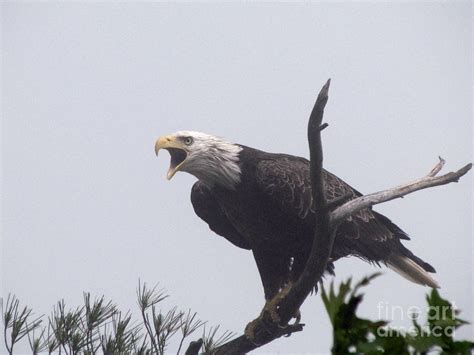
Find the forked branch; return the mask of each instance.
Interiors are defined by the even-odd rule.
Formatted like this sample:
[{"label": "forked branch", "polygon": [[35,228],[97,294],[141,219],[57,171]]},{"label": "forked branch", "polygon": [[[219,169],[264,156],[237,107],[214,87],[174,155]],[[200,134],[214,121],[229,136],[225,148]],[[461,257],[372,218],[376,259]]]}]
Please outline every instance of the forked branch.
[{"label": "forked branch", "polygon": [[321,278],[325,270],[331,254],[336,229],[341,221],[362,209],[397,198],[402,197],[413,192],[423,189],[446,184],[456,182],[471,169],[472,164],[468,164],[459,170],[437,177],[445,162],[441,157],[437,165],[424,177],[403,185],[390,189],[366,195],[347,201],[347,196],[343,196],[339,199],[327,202],[324,196],[324,185],[322,177],[322,171],[323,153],[321,139],[321,131],[327,127],[327,123],[322,123],[324,109],[328,99],[329,79],[319,93],[308,123],[308,140],[310,152],[310,165],[311,183],[314,205],[316,213],[316,229],[311,253],[304,270],[299,279],[281,300],[277,309],[281,324],[270,324],[271,319],[267,311],[263,311],[259,318],[255,320],[257,324],[254,330],[255,338],[249,339],[244,335],[226,343],[217,349],[217,354],[240,354],[248,352],[285,335],[302,330],[302,324],[292,325],[287,325],[296,313],[315,285]]}]

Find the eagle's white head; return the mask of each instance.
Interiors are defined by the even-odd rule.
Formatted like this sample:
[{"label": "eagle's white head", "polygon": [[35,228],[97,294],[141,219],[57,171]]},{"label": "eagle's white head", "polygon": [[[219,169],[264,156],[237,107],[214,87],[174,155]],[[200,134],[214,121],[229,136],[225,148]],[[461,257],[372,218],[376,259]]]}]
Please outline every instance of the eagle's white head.
[{"label": "eagle's white head", "polygon": [[165,149],[169,151],[171,157],[170,166],[167,175],[169,181],[177,171],[184,171],[193,175],[206,184],[210,186],[217,184],[229,188],[235,188],[235,185],[240,182],[241,170],[239,166],[239,152],[243,149],[239,145],[229,142],[221,138],[200,132],[188,131],[180,131],[173,134],[160,137],[155,144],[155,152],[157,156],[160,149]]}]

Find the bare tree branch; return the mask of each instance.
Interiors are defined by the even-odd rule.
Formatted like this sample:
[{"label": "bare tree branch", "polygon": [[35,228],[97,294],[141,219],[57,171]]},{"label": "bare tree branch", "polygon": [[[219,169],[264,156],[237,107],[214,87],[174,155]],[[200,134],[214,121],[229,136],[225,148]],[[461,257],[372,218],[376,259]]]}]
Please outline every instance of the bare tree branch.
[{"label": "bare tree branch", "polygon": [[299,279],[282,300],[279,307],[279,314],[283,325],[287,324],[299,309],[302,304],[313,288],[321,278],[325,270],[332,251],[335,231],[330,225],[328,204],[325,198],[324,185],[322,174],[323,153],[321,137],[321,130],[327,126],[322,123],[324,109],[328,99],[328,92],[330,84],[330,78],[322,88],[319,94],[309,119],[308,128],[308,139],[310,154],[310,173],[312,192],[316,217],[315,232],[311,253],[304,269]]},{"label": "bare tree branch", "polygon": [[347,202],[330,213],[330,221],[331,225],[336,225],[351,215],[365,208],[391,200],[402,197],[413,192],[424,189],[456,182],[472,168],[472,162],[462,168],[454,172],[450,172],[441,176],[435,176],[442,168],[445,161],[440,158],[440,162],[424,177],[403,185],[390,189],[362,196]]},{"label": "bare tree branch", "polygon": [[[327,102],[330,83],[330,78],[320,91],[310,117],[308,125],[308,138],[310,153],[310,168],[312,191],[316,214],[316,223],[315,236],[311,253],[304,270],[298,281],[293,285],[286,296],[282,298],[278,310],[282,325],[286,325],[294,316],[314,286],[320,279],[326,268],[332,249],[334,234],[330,229],[328,208],[324,195],[324,187],[322,177],[322,168],[323,156],[321,138],[321,131],[328,126],[322,123],[324,109]],[[241,354],[252,350],[272,341],[280,336],[303,330],[301,324],[290,325],[282,328],[280,324],[273,324],[270,316],[265,309],[257,320],[254,329],[255,338],[251,340],[244,335],[218,348],[216,354]]]},{"label": "bare tree branch", "polygon": [[316,226],[314,239],[311,252],[304,270],[299,279],[280,300],[277,309],[281,324],[275,324],[265,308],[257,319],[250,323],[254,325],[254,336],[252,340],[243,335],[221,346],[216,350],[216,354],[241,354],[251,351],[284,335],[289,335],[302,329],[304,324],[295,324],[287,325],[298,310],[313,288],[321,278],[325,270],[331,254],[336,230],[339,223],[346,218],[362,209],[397,198],[422,189],[456,182],[471,169],[472,164],[467,165],[459,170],[437,177],[445,162],[441,157],[435,167],[424,177],[400,186],[347,201],[352,196],[343,196],[331,201],[326,201],[322,176],[323,153],[321,139],[321,131],[327,127],[328,123],[322,123],[324,109],[328,99],[330,78],[320,91],[309,120],[308,127],[308,140],[310,152],[310,169],[312,193],[316,215]]},{"label": "bare tree branch", "polygon": [[185,355],[198,355],[203,343],[203,340],[201,339],[196,340],[198,341],[193,341],[189,344],[188,348],[185,353]]},{"label": "bare tree branch", "polygon": [[224,344],[216,349],[215,355],[224,355],[243,354],[253,350],[283,336],[289,336],[293,333],[302,331],[305,324],[295,324],[282,328],[277,326],[267,329],[261,328],[256,332],[258,343],[257,342],[249,340],[244,334]]}]

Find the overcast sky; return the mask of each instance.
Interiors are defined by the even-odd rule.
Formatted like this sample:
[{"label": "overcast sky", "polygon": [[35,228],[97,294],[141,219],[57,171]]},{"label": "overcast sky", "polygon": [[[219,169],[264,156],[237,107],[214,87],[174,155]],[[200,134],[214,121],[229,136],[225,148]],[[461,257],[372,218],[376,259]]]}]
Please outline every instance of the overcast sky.
[{"label": "overcast sky", "polygon": [[[323,133],[325,167],[365,194],[389,187],[426,175],[440,155],[447,160],[446,170],[454,170],[472,160],[472,96],[471,3],[268,3],[99,3],[2,3],[2,271],[2,295],[12,292],[39,314],[47,313],[61,297],[71,306],[81,303],[83,290],[112,299],[124,310],[136,310],[135,292],[139,279],[164,286],[171,297],[167,304],[197,311],[201,319],[238,333],[258,314],[265,300],[252,253],[239,249],[212,233],[194,213],[188,197],[195,178],[180,172],[171,182],[165,179],[170,159],[166,152],[155,158],[153,148],[156,137],[180,130],[195,130],[215,134],[261,150],[307,156],[306,123],[317,93],[329,76],[333,79],[325,117],[330,126]],[[455,302],[466,319],[473,321],[472,288],[472,173],[456,184],[423,191],[377,207],[413,237],[405,245],[436,268],[442,295]],[[256,353],[328,353],[332,342],[329,322],[319,295],[308,298],[301,311],[306,330],[260,348]],[[360,315],[377,318],[379,302],[406,309],[411,306],[423,307],[428,289],[411,283],[385,268],[384,275],[369,285]],[[337,282],[350,276],[358,278],[377,270],[372,266],[352,257],[336,262]],[[396,316],[392,325],[409,326],[406,317]],[[459,332],[460,337],[472,337],[472,325]]]}]

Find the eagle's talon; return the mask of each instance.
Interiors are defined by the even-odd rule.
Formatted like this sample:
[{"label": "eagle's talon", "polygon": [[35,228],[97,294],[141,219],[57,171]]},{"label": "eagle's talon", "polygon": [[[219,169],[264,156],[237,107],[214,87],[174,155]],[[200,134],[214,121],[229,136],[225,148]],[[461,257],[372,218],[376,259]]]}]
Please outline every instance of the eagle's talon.
[{"label": "eagle's talon", "polygon": [[[293,317],[294,319],[295,317],[295,321],[293,323],[289,324],[283,325],[279,323],[277,323],[279,328],[282,329],[286,329],[286,328],[295,326],[299,324],[301,320],[301,313],[298,309]],[[292,334],[290,334],[286,336],[290,336]]]},{"label": "eagle's talon", "polygon": [[261,345],[254,341],[255,339],[255,329],[260,321],[261,321],[260,317],[256,319],[247,324],[246,328],[245,326],[244,334],[249,341],[254,345],[256,346],[260,346]]},{"label": "eagle's talon", "polygon": [[298,325],[300,323],[301,319],[301,313],[299,309],[298,309],[295,314],[294,316],[295,320],[295,322],[291,325],[295,326],[293,325]]},{"label": "eagle's talon", "polygon": [[280,302],[288,293],[293,285],[291,281],[282,288],[280,292],[279,292],[271,299],[266,302],[261,314],[262,316],[266,312],[269,314],[271,321],[279,327],[279,328],[283,329],[288,325],[281,325],[281,318],[278,312],[278,306]]}]

